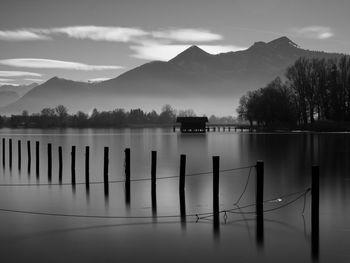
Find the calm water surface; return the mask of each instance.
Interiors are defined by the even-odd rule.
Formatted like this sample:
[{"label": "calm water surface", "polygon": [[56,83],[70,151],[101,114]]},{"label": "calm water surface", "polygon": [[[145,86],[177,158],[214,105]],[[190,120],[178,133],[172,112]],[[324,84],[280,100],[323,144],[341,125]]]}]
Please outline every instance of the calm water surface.
[{"label": "calm water surface", "polygon": [[[103,184],[92,184],[88,193],[83,185],[77,185],[74,191],[70,185],[58,186],[58,146],[63,146],[63,182],[69,183],[71,179],[70,162],[71,145],[75,145],[77,150],[76,171],[76,182],[85,182],[84,157],[85,146],[90,146],[90,182],[103,181],[103,147],[109,146],[109,180],[124,180],[124,148],[131,148],[131,179],[150,178],[151,150],[158,152],[157,177],[178,176],[180,154],[187,154],[186,174],[212,171],[212,156],[220,155],[220,170],[253,165],[259,160],[265,160],[265,200],[277,198],[285,194],[306,190],[311,185],[311,164],[319,164],[321,173],[320,190],[320,262],[350,262],[350,189],[350,134],[344,133],[326,134],[257,134],[226,132],[209,133],[205,135],[182,135],[166,129],[68,129],[62,130],[14,129],[1,129],[0,138],[6,138],[6,155],[5,166],[0,165],[0,184],[48,184],[47,144],[52,142],[53,156],[52,186],[0,186],[0,209],[67,214],[117,216],[147,216],[151,218],[137,219],[75,218],[15,213],[0,211],[0,250],[2,262],[206,262],[312,262],[311,247],[310,194],[307,196],[305,211],[302,215],[304,198],[284,208],[264,214],[264,238],[258,243],[256,236],[256,222],[254,214],[228,214],[226,224],[222,213],[220,228],[214,232],[212,217],[197,221],[195,217],[188,217],[186,223],[177,218],[155,218],[162,215],[176,215],[180,213],[178,186],[178,178],[157,181],[157,208],[152,210],[150,181],[131,182],[131,204],[125,203],[125,187],[123,183],[110,184],[108,198],[104,194]],[[186,214],[212,212],[212,174],[186,178]],[[244,189],[250,169],[220,173],[220,210],[232,208]],[[255,203],[255,169],[252,169],[248,187],[238,205],[242,206]],[[40,141],[40,170],[37,176],[35,169],[35,141]],[[296,196],[265,204],[265,210],[285,204]],[[9,137],[13,142],[12,168],[9,167],[8,144]],[[31,141],[32,164],[28,167],[26,141]],[[18,162],[17,141],[22,140],[22,155],[20,168]],[[254,211],[254,206],[241,211]]]}]

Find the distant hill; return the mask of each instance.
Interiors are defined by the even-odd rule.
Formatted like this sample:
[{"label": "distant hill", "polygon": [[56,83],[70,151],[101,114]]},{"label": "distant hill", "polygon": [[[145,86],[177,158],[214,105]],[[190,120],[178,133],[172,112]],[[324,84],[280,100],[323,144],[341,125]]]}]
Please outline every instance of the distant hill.
[{"label": "distant hill", "polygon": [[18,86],[12,85],[4,85],[0,86],[0,107],[3,107],[8,105],[14,102],[24,95],[29,91],[38,85],[37,83],[33,83],[29,85],[22,85]]},{"label": "distant hill", "polygon": [[59,104],[64,104],[73,112],[80,110],[104,109],[139,107],[147,110],[154,109],[159,109],[161,105],[168,103],[173,105],[177,108],[194,108],[198,113],[234,114],[240,97],[248,91],[261,87],[278,76],[283,76],[286,68],[294,63],[301,56],[312,58],[340,58],[340,54],[311,51],[303,49],[286,37],[282,37],[269,42],[256,42],[249,48],[243,51],[231,52],[214,55],[208,53],[196,46],[192,46],[167,62],[155,61],[144,64],[114,78],[100,83],[91,84],[53,78],[45,83],[36,87],[16,102],[2,109],[2,112],[19,112],[25,109],[31,111],[38,111],[44,107],[49,106],[53,107]]}]

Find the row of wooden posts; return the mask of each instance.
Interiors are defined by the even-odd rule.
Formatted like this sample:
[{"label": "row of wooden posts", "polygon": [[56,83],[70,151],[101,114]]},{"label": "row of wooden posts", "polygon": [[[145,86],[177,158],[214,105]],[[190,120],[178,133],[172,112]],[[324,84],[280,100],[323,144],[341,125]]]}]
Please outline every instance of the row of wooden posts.
[{"label": "row of wooden posts", "polygon": [[[245,130],[249,130],[247,131],[251,132],[255,131],[255,129],[250,127],[236,126],[206,126],[205,129],[205,131],[210,132],[210,131],[215,132],[220,132],[220,130],[221,128],[224,133],[226,131],[231,132],[229,131],[234,130],[236,133],[238,129],[239,130],[242,132]],[[176,131],[177,126],[173,126],[173,132],[177,132]]]},{"label": "row of wooden posts", "polygon": [[[319,166],[312,166],[312,175],[311,194],[312,192],[311,205],[312,237],[313,242],[312,247],[313,254],[318,254],[319,220]],[[263,239],[263,220],[264,208],[263,204],[264,188],[264,161],[257,161],[256,166],[256,202],[255,206],[257,219],[257,239]],[[212,159],[213,165],[213,216],[214,226],[218,226],[220,213],[219,206],[219,187],[220,157],[214,155]],[[179,184],[180,206],[181,219],[183,220],[186,214],[185,203],[185,188],[186,166],[186,155],[181,154],[180,159]],[[151,187],[152,207],[156,207],[156,185],[157,151],[151,151]],[[130,148],[125,148],[125,190],[126,202],[130,203]],[[104,164],[103,173],[104,192],[107,196],[109,192],[108,174],[109,154],[109,147],[104,147]],[[71,151],[71,183],[74,188],[76,184],[76,176],[75,172],[76,160],[76,146],[72,146]],[[87,191],[90,185],[89,172],[90,146],[85,146],[85,182]],[[50,182],[52,178],[52,143],[47,143],[48,169],[48,176]],[[59,182],[62,183],[62,169],[63,165],[62,152],[62,147],[58,146],[59,177]],[[36,163],[36,171],[38,177],[39,175],[39,165],[40,161],[39,146],[39,140],[35,142]],[[5,144],[5,137],[2,140],[2,154],[3,166],[5,167],[6,157]],[[31,159],[31,142],[27,140],[28,167],[30,167]],[[9,139],[9,165],[12,169],[12,139]],[[18,140],[18,167],[21,168],[21,140]],[[317,245],[315,243],[317,239]]]}]

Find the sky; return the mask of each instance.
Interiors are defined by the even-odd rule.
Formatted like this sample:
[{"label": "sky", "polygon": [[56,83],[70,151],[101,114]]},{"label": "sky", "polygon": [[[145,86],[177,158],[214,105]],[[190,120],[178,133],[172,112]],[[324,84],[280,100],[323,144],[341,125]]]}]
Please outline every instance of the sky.
[{"label": "sky", "polygon": [[135,67],[153,60],[168,60],[192,45],[197,45],[212,54],[245,49],[258,41],[267,42],[282,36],[286,36],[303,48],[313,50],[320,50],[329,52],[350,53],[349,15],[350,1],[346,0],[214,0],[59,0],[1,0],[0,7],[0,84],[28,84],[34,82],[41,83],[55,76],[80,81],[99,81],[115,77]]}]

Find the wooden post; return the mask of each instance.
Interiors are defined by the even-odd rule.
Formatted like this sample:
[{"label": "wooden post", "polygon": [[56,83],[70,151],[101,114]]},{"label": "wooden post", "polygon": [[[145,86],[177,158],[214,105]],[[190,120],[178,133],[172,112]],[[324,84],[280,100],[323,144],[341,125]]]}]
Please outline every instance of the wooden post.
[{"label": "wooden post", "polygon": [[125,152],[125,200],[127,205],[131,204],[130,203],[130,148],[126,148],[124,152]]},{"label": "wooden post", "polygon": [[256,166],[256,172],[257,170],[256,179],[256,213],[258,216],[263,214],[263,201],[264,173],[264,162],[262,161],[257,161]]},{"label": "wooden post", "polygon": [[262,246],[264,242],[264,225],[263,212],[264,214],[263,207],[263,202],[264,180],[264,162],[262,161],[257,161],[256,166],[256,238],[257,244],[258,246]]},{"label": "wooden post", "polygon": [[40,160],[39,145],[39,141],[36,141],[36,173],[38,178],[39,174],[39,164]]},{"label": "wooden post", "polygon": [[180,195],[184,194],[185,186],[185,181],[186,163],[186,156],[185,154],[181,154],[180,159],[180,170],[179,187],[179,191]]},{"label": "wooden post", "polygon": [[6,141],[4,137],[2,140],[2,153],[3,167],[5,167],[6,158],[5,157],[5,153],[6,155],[5,151]]},{"label": "wooden post", "polygon": [[9,139],[9,168],[12,169],[12,139]]},{"label": "wooden post", "polygon": [[76,150],[76,146],[72,146],[71,153],[71,181],[74,188],[76,183],[75,172],[75,166]]},{"label": "wooden post", "polygon": [[21,140],[18,140],[18,169],[21,170]]},{"label": "wooden post", "polygon": [[59,146],[58,149],[59,166],[59,183],[62,183],[63,166],[62,153],[62,146]]},{"label": "wooden post", "polygon": [[89,164],[90,156],[89,158],[90,154],[90,148],[91,147],[87,146],[85,148],[85,182],[87,192],[89,189],[89,184],[90,186],[89,179]]},{"label": "wooden post", "polygon": [[312,173],[311,194],[311,224],[312,246],[312,259],[317,260],[319,256],[319,166],[312,166]]},{"label": "wooden post", "polygon": [[50,182],[52,178],[52,144],[50,143],[49,142],[47,146],[48,162],[48,178]]},{"label": "wooden post", "polygon": [[152,204],[152,208],[153,214],[156,214],[156,205],[157,207],[156,200],[156,175],[157,157],[157,153],[156,151],[152,151],[151,158],[151,190]]},{"label": "wooden post", "polygon": [[185,182],[186,164],[186,156],[185,154],[181,154],[180,159],[180,169],[179,188],[180,206],[180,212],[182,227],[185,227],[186,219],[186,212],[185,193]]},{"label": "wooden post", "polygon": [[108,179],[108,171],[109,155],[109,149],[108,147],[104,147],[104,190],[105,196],[108,196],[109,192]]},{"label": "wooden post", "polygon": [[30,173],[31,163],[31,145],[29,139],[27,142],[27,147],[28,163],[28,173]]},{"label": "wooden post", "polygon": [[217,229],[219,226],[219,175],[220,157],[218,156],[213,156],[212,161],[213,159],[213,215],[214,229]]}]

